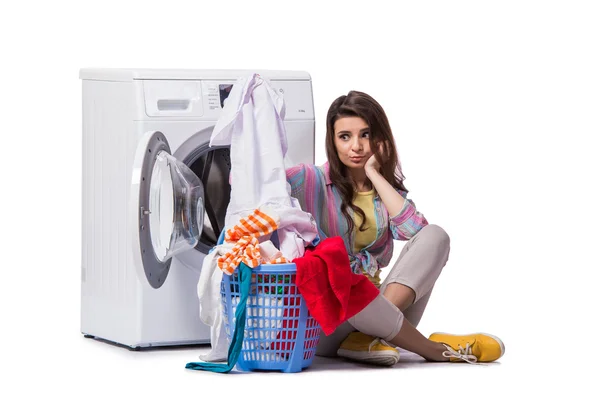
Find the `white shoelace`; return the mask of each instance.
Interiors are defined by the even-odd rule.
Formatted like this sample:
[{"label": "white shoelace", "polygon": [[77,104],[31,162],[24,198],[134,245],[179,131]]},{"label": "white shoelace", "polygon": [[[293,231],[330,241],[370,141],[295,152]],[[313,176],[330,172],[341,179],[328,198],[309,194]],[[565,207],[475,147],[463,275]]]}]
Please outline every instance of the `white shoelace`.
[{"label": "white shoelace", "polygon": [[476,356],[472,354],[471,344],[467,343],[465,348],[459,345],[457,350],[455,350],[451,347],[445,344],[443,345],[448,349],[442,353],[443,356],[448,358],[452,357],[460,359],[468,363],[473,364],[477,364],[478,360]]},{"label": "white shoelace", "polygon": [[384,340],[380,338],[375,338],[370,344],[368,348],[369,353],[374,345],[375,346],[376,344],[381,343],[386,346],[394,348],[396,348],[396,346],[390,344]]}]

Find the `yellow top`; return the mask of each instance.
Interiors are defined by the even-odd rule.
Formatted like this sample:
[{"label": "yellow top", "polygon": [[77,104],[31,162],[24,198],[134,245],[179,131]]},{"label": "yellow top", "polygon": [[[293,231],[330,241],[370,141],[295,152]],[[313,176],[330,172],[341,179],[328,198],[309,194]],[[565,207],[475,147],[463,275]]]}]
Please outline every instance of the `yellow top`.
[{"label": "yellow top", "polygon": [[[362,222],[362,219],[358,213],[354,213],[354,220],[355,226],[354,231],[355,235],[354,246],[354,252],[357,253],[372,243],[376,238],[376,223],[374,205],[375,190],[373,189],[367,192],[356,192],[356,197],[352,203],[363,210],[366,218],[365,230],[360,232],[359,228]],[[380,271],[378,271],[373,278],[367,273],[363,273],[373,283],[378,287],[380,286],[380,279],[379,277]]]}]

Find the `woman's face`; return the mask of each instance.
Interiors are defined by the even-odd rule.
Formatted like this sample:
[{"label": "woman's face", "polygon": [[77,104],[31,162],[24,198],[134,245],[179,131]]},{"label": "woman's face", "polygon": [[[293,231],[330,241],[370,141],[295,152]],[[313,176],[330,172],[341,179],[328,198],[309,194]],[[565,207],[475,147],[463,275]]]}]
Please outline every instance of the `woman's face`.
[{"label": "woman's face", "polygon": [[338,157],[345,166],[352,169],[357,169],[364,168],[365,163],[372,155],[369,142],[369,127],[363,118],[351,116],[353,117],[343,117],[336,120],[334,124],[334,142],[337,152]]}]

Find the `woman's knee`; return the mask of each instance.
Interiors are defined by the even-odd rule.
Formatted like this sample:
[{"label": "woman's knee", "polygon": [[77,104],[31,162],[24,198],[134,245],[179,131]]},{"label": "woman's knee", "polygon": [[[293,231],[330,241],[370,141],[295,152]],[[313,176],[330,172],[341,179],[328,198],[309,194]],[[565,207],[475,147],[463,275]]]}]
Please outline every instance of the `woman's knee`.
[{"label": "woman's knee", "polygon": [[450,238],[447,232],[443,228],[438,225],[433,224],[429,224],[422,228],[418,235],[426,236],[429,240],[434,242],[443,248],[450,249]]}]

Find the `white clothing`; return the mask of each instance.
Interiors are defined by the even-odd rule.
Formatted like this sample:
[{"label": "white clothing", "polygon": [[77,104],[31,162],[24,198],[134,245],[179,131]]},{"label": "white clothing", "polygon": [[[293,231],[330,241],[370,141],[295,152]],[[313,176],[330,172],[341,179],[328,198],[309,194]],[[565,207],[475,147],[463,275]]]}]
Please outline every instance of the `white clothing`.
[{"label": "white clothing", "polygon": [[203,361],[212,362],[222,361],[226,360],[228,351],[228,343],[222,319],[222,305],[220,292],[220,288],[223,272],[217,265],[217,258],[231,250],[233,244],[225,244],[217,246],[204,259],[197,288],[199,300],[199,310],[200,320],[207,325],[211,327],[211,352],[205,355],[199,356]]},{"label": "white clothing", "polygon": [[276,248],[270,240],[259,243],[259,249],[261,257],[261,263],[268,263],[271,261],[280,257],[282,257],[282,253]]},{"label": "white clothing", "polygon": [[231,195],[225,219],[225,229],[229,228],[261,206],[265,205],[276,211],[280,218],[278,233],[280,249],[284,257],[291,259],[303,256],[305,245],[312,243],[318,234],[316,224],[311,215],[301,210],[290,196],[290,189],[287,183],[284,162],[284,157],[287,151],[287,138],[283,121],[285,114],[285,106],[283,98],[259,75],[255,73],[247,77],[240,78],[232,88],[226,104],[211,136],[210,146],[219,146],[230,145],[231,173]]}]

